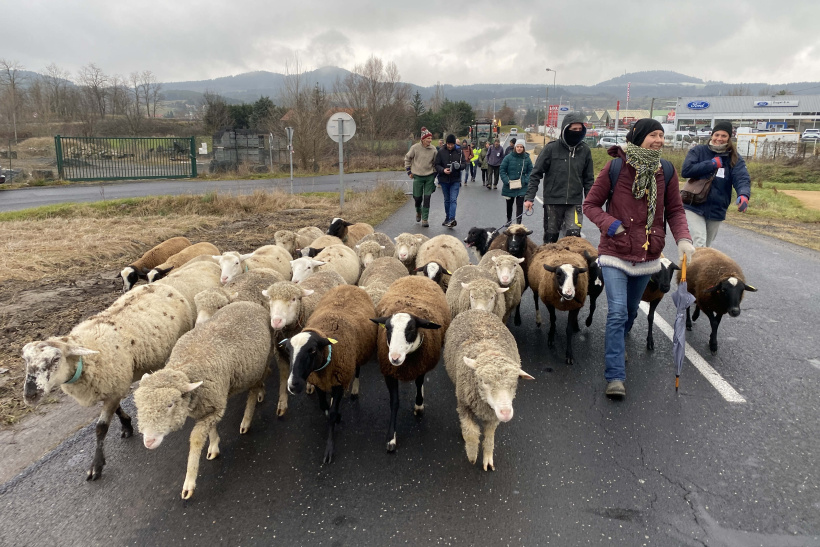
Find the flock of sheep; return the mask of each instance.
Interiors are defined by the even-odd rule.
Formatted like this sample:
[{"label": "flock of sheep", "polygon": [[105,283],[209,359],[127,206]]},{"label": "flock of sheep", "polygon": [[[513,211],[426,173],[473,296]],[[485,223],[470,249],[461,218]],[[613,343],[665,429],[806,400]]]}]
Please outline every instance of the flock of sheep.
[{"label": "flock of sheep", "polygon": [[[191,498],[195,489],[200,457],[208,439],[207,460],[219,457],[218,425],[233,394],[248,393],[240,434],[248,433],[256,405],[265,398],[267,376],[273,365],[279,370],[278,416],[286,414],[289,394],[316,391],[320,407],[327,415],[327,440],[322,461],[329,464],[335,455],[334,433],[345,389],[355,399],[359,392],[359,370],[375,353],[391,397],[386,450],[397,448],[396,422],[399,403],[399,382],[416,382],[414,414],[424,413],[424,379],[443,356],[446,370],[455,387],[458,414],[468,460],[475,464],[481,443],[483,469],[493,469],[494,431],[500,423],[512,420],[518,378],[533,379],[522,369],[516,341],[506,325],[514,311],[514,325],[521,325],[520,301],[527,287],[533,291],[538,326],[541,322],[539,301],[546,305],[550,316],[549,345],[554,345],[556,310],[568,312],[565,361],[573,363],[572,335],[579,330],[578,312],[590,296],[589,327],[602,286],[595,248],[581,237],[567,237],[553,244],[535,246],[523,224],[503,230],[472,228],[464,243],[449,235],[400,234],[395,240],[363,223],[353,224],[336,217],[325,234],[316,227],[274,233],[275,244],[263,246],[248,254],[221,252],[209,242],[194,243],[177,236],[154,247],[121,271],[124,294],[105,310],[78,324],[68,335],[27,343],[22,352],[26,362],[25,401],[31,405],[58,386],[84,407],[103,403],[96,427],[96,450],[86,479],[97,480],[105,463],[103,445],[113,413],[119,418],[124,438],[133,436],[132,419],[120,406],[135,381],[140,383],[133,396],[145,447],[155,449],[169,433],[181,429],[189,416],[194,422],[182,498]],[[738,315],[743,289],[753,291],[734,262],[720,252],[704,248],[696,253],[688,274],[689,288],[697,298],[696,316],[702,309],[712,323],[711,350],[717,351],[716,332],[722,314]],[[675,265],[667,260],[644,294],[653,311],[668,288]],[[472,248],[479,260],[472,265],[466,248]],[[647,348],[653,348],[651,313]]]}]

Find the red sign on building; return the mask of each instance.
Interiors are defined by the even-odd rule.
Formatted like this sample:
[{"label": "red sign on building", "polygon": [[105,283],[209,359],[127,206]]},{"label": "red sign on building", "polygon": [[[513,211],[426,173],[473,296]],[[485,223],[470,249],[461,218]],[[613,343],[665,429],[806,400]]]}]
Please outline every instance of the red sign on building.
[{"label": "red sign on building", "polygon": [[549,109],[547,123],[547,127],[557,127],[559,110],[559,105],[549,105]]}]

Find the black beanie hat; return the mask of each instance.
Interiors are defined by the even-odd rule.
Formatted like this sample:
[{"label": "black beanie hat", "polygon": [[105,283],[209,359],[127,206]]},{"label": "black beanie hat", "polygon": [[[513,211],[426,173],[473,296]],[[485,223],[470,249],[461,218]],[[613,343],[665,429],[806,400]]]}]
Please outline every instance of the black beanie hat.
[{"label": "black beanie hat", "polygon": [[648,134],[658,130],[663,131],[663,126],[657,120],[650,118],[643,118],[634,123],[626,135],[626,140],[631,143],[637,146],[641,146],[645,138]]},{"label": "black beanie hat", "polygon": [[733,132],[733,128],[730,122],[726,121],[723,121],[716,123],[712,130],[711,134],[713,135],[716,131],[724,131],[731,137]]},{"label": "black beanie hat", "polygon": [[450,143],[455,144],[456,142],[456,137],[452,134],[448,134],[446,138],[446,143]]}]

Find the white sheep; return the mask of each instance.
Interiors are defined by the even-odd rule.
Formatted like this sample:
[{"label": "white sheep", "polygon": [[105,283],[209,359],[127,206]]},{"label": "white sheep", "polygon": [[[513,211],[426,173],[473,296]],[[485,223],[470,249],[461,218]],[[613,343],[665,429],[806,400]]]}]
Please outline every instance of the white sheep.
[{"label": "white sheep", "polygon": [[196,257],[203,256],[211,260],[210,255],[218,254],[221,251],[214,245],[207,242],[201,242],[192,245],[175,254],[170,257],[163,263],[150,270],[146,275],[147,281],[150,283],[163,278],[171,271],[180,268]]},{"label": "white sheep", "polygon": [[467,250],[461,241],[454,237],[446,234],[441,234],[422,244],[416,257],[416,272],[426,276],[439,284],[443,290],[447,289],[450,274],[459,268],[470,263],[469,255]]},{"label": "white sheep", "polygon": [[309,247],[303,247],[299,250],[302,257],[315,257],[323,249],[332,245],[344,245],[344,242],[338,237],[330,235],[322,235],[310,243]]},{"label": "white sheep", "polygon": [[324,235],[321,229],[313,226],[300,228],[296,233],[290,230],[279,230],[274,233],[274,238],[275,244],[282,247],[290,253],[293,258],[297,258],[302,255],[299,251],[303,248],[309,247],[312,241]]},{"label": "white sheep", "polygon": [[198,325],[209,320],[214,313],[231,302],[242,301],[255,302],[267,308],[268,300],[262,293],[270,285],[279,281],[284,281],[283,276],[277,271],[264,268],[259,268],[237,276],[231,281],[223,286],[216,286],[200,292],[195,297],[195,301],[197,312],[196,324]]},{"label": "white sheep", "polygon": [[221,271],[219,266],[213,262],[201,261],[182,268],[155,282],[153,284],[172,287],[181,292],[188,302],[193,316],[196,318],[198,314],[196,304],[196,295],[203,291],[211,288],[220,286],[220,277]]},{"label": "white sheep", "polygon": [[387,256],[392,256],[392,252],[388,252],[388,248],[377,241],[373,240],[358,243],[355,247],[355,251],[359,259],[360,265],[360,269],[363,270],[376,259]]},{"label": "white sheep", "polygon": [[153,374],[144,374],[134,395],[139,427],[146,448],[155,449],[160,446],[165,436],[182,428],[189,417],[196,421],[191,433],[187,469],[181,495],[182,499],[189,499],[195,490],[201,452],[207,438],[209,442],[207,459],[211,460],[219,456],[219,437],[217,426],[225,412],[229,396],[248,391],[244,415],[239,430],[240,434],[247,434],[257,403],[263,400],[265,391],[264,382],[268,372],[271,349],[267,310],[258,304],[250,302],[235,302],[219,310],[209,321],[183,336],[174,347],[165,368]]},{"label": "white sheep", "polygon": [[185,248],[191,245],[191,242],[185,237],[180,236],[171,238],[157,245],[143,254],[139,259],[123,269],[119,275],[123,281],[123,292],[127,292],[137,283],[139,279],[145,279],[148,272],[154,267],[163,263],[170,257]]},{"label": "white sheep", "polygon": [[[324,294],[334,287],[345,284],[344,279],[336,271],[328,270],[311,276],[298,285],[290,281],[281,281],[273,283],[260,293],[267,299],[267,306],[270,311],[270,324],[273,331],[274,340],[277,345],[274,349],[278,363],[280,376],[277,415],[282,416],[286,413],[288,402],[286,386],[289,369],[287,360],[278,349],[278,342],[297,334],[306,323]],[[354,382],[353,396],[358,393],[358,383]],[[307,392],[312,393],[313,389],[310,385]]]},{"label": "white sheep", "polygon": [[355,285],[359,277],[360,269],[358,257],[354,251],[345,245],[333,245],[323,249],[315,258],[303,257],[290,262],[293,273],[292,281],[299,283],[318,271],[324,271],[330,269],[338,272],[345,280],[347,284]]},{"label": "white sheep", "polygon": [[509,289],[500,287],[494,273],[475,265],[468,264],[457,269],[452,276],[446,292],[447,301],[453,319],[460,313],[469,309],[481,309],[497,314],[500,318],[504,316],[506,311],[506,303],[502,295]]},{"label": "white sheep", "polygon": [[421,245],[430,240],[430,238],[422,234],[401,233],[395,239],[395,248],[394,257],[401,261],[407,267],[408,273],[413,273],[416,266],[416,256]]},{"label": "white sheep", "polygon": [[224,285],[241,273],[257,268],[269,268],[279,272],[286,278],[290,278],[292,274],[291,265],[292,256],[284,249],[276,245],[265,245],[248,254],[241,254],[237,252],[223,252],[221,256],[212,257],[218,261],[222,271],[221,280]]},{"label": "white sheep", "polygon": [[96,427],[96,448],[92,463],[87,475],[87,481],[100,478],[105,461],[103,446],[112,415],[116,412],[122,426],[122,437],[127,438],[133,435],[131,419],[121,408],[120,401],[128,395],[131,384],[144,374],[162,368],[177,340],[194,325],[194,317],[187,299],[175,288],[154,284],[140,286],[120,297],[110,307],[75,326],[68,335],[31,342],[25,345],[22,352],[26,365],[24,396],[27,404],[34,404],[58,386],[82,406],[92,406],[102,401],[102,409]]},{"label": "white sheep", "polygon": [[395,245],[392,239],[386,234],[382,232],[374,232],[363,237],[358,243],[358,246],[368,241],[375,241],[380,245],[384,247],[384,253],[380,256],[394,256],[395,252]]},{"label": "white sheep", "polygon": [[407,269],[403,263],[392,256],[378,258],[366,267],[359,279],[358,284],[361,287],[367,292],[375,306],[377,306],[382,297],[393,282],[400,278],[408,275]]},{"label": "white sheep", "polygon": [[493,459],[495,431],[500,422],[509,422],[513,416],[512,402],[515,397],[519,378],[535,379],[521,369],[521,362],[515,338],[501,321],[495,315],[482,310],[468,310],[458,315],[451,323],[445,338],[444,354],[445,368],[456,389],[457,409],[468,459],[472,465],[477,460],[481,428],[476,421],[483,423],[483,468],[495,470]]},{"label": "white sheep", "polygon": [[495,249],[485,253],[478,265],[492,272],[496,277],[501,287],[506,287],[510,289],[504,293],[506,310],[502,320],[506,325],[513,308],[515,310],[514,325],[521,325],[520,306],[522,294],[526,286],[526,279],[522,266],[525,259],[516,257],[501,249]]},{"label": "white sheep", "polygon": [[[288,378],[288,391],[295,395],[300,394],[308,381],[316,386],[321,410],[326,413],[328,435],[323,459],[324,463],[331,463],[334,455],[334,425],[341,420],[339,409],[345,387],[351,383],[358,369],[371,358],[376,341],[377,326],[369,321],[375,314],[372,303],[366,293],[358,286],[342,285],[333,288],[322,297],[316,310],[307,322],[303,331],[282,342],[290,357],[291,372]],[[331,392],[331,402],[328,406],[326,392]]]}]

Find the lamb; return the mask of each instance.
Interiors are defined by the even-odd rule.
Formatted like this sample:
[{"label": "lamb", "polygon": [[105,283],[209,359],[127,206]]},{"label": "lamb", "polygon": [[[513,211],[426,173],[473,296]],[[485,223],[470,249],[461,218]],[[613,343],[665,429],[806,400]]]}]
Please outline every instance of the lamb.
[{"label": "lamb", "polygon": [[[711,327],[709,347],[713,355],[718,351],[717,330],[723,315],[727,313],[733,318],[741,314],[740,305],[745,291],[756,292],[756,287],[746,284],[744,275],[739,265],[732,259],[723,253],[712,248],[698,248],[694,254],[687,273],[688,290],[696,299],[695,303],[696,309],[691,319],[687,308],[687,329],[692,330],[692,320],[696,320],[701,309],[709,319]],[[678,272],[678,283],[682,273]]]},{"label": "lamb", "polygon": [[265,245],[248,254],[241,254],[237,252],[223,252],[221,256],[212,257],[218,261],[222,270],[221,281],[224,285],[241,273],[257,268],[269,268],[279,272],[286,278],[290,278],[292,274],[291,263],[292,257],[284,248],[274,245]]},{"label": "lamb", "polygon": [[374,233],[366,235],[359,241],[359,245],[368,241],[375,241],[385,247],[385,254],[382,256],[394,256],[395,252],[395,245],[393,240],[386,234],[382,232],[374,232]]},{"label": "lamb", "polygon": [[215,312],[232,302],[241,301],[255,302],[267,308],[269,300],[262,294],[264,289],[277,282],[284,281],[284,277],[277,271],[263,268],[259,268],[238,276],[224,286],[216,286],[200,292],[194,297],[197,311],[196,325],[207,322]]},{"label": "lamb", "polygon": [[483,470],[495,470],[493,459],[495,431],[500,422],[509,422],[513,416],[512,402],[515,397],[519,378],[534,380],[532,376],[521,369],[521,362],[515,338],[506,327],[495,315],[482,310],[469,310],[460,314],[452,322],[445,338],[444,359],[446,370],[456,389],[457,409],[468,459],[472,465],[477,460],[481,428],[476,421],[482,422],[484,427],[483,458]]},{"label": "lamb", "polygon": [[178,291],[171,287],[153,284],[140,286],[124,294],[107,309],[76,325],[68,335],[30,342],[23,347],[22,355],[26,363],[25,402],[32,406],[58,386],[81,406],[92,406],[102,401],[102,409],[96,427],[96,447],[91,466],[87,473],[87,481],[100,478],[105,461],[103,446],[112,415],[116,412],[122,427],[121,438],[127,438],[133,435],[132,419],[121,408],[120,401],[128,395],[131,384],[144,374],[162,368],[178,339],[194,326],[194,317],[187,299]]},{"label": "lamb", "polygon": [[364,242],[360,243],[355,246],[355,250],[359,259],[361,272],[371,263],[376,259],[386,256],[392,256],[393,253],[387,253],[387,247],[374,240]]},{"label": "lamb", "polygon": [[[670,290],[672,277],[675,270],[679,270],[679,267],[661,254],[661,270],[652,274],[642,296],[642,300],[649,303],[648,322],[648,332],[646,342],[646,346],[648,350],[654,350],[653,328],[655,311],[658,305],[666,293]],[[627,333],[632,326],[627,325]],[[592,290],[592,286],[590,286],[590,293]]]},{"label": "lamb", "polygon": [[210,441],[206,459],[211,460],[220,456],[217,426],[225,412],[229,397],[242,392],[248,392],[244,415],[239,428],[240,435],[248,432],[257,402],[263,401],[265,392],[264,382],[268,372],[271,349],[267,312],[261,305],[251,302],[234,302],[218,311],[211,320],[182,336],[173,349],[165,368],[154,373],[144,375],[134,395],[139,427],[145,447],[152,450],[159,447],[165,436],[182,428],[189,416],[196,422],[191,433],[186,475],[181,494],[182,500],[191,498],[195,490],[201,452],[207,437]]},{"label": "lamb", "polygon": [[572,335],[580,329],[577,320],[580,309],[584,304],[588,289],[588,282],[586,261],[576,253],[567,250],[556,244],[548,244],[540,247],[538,251],[533,257],[529,267],[529,277],[532,289],[547,306],[550,317],[550,329],[548,335],[548,347],[554,347],[556,309],[569,312],[566,330],[567,342],[565,355],[567,364],[573,364]]},{"label": "lamb", "polygon": [[407,269],[403,263],[396,258],[391,257],[382,257],[375,260],[364,270],[357,284],[364,289],[371,298],[374,306],[378,306],[379,302],[392,283],[398,279],[408,275]]},{"label": "lamb", "polygon": [[522,293],[525,287],[525,278],[521,263],[526,259],[515,257],[500,249],[495,249],[486,253],[479,263],[479,267],[485,268],[496,276],[500,286],[510,289],[504,293],[505,311],[502,321],[506,325],[512,310],[515,309],[514,325],[521,325],[520,304]]},{"label": "lamb", "polygon": [[170,257],[185,248],[191,245],[191,242],[185,237],[180,236],[171,238],[157,245],[146,252],[136,261],[132,263],[121,271],[119,275],[123,281],[123,292],[127,292],[137,283],[139,279],[146,279],[146,275],[152,268],[163,263]]},{"label": "lamb", "polygon": [[394,452],[397,446],[396,423],[399,404],[398,382],[415,381],[416,391],[414,414],[420,416],[424,411],[423,385],[425,375],[435,368],[440,358],[444,338],[451,319],[445,295],[439,286],[428,278],[417,276],[406,276],[395,281],[384,295],[376,309],[377,317],[372,321],[384,326],[378,332],[378,361],[390,394],[390,419],[387,436],[387,452]]},{"label": "lamb", "polygon": [[450,235],[444,234],[434,237],[420,246],[416,259],[416,267],[415,272],[421,273],[439,284],[446,291],[451,273],[461,267],[470,263],[468,252],[460,240]]},{"label": "lamb", "polygon": [[351,223],[339,217],[333,219],[326,233],[329,235],[338,237],[347,245],[352,248],[364,237],[369,234],[374,234],[374,229],[370,224],[364,223]]},{"label": "lamb", "polygon": [[[339,408],[345,386],[349,385],[358,368],[365,364],[370,358],[376,343],[377,326],[369,321],[375,313],[371,300],[360,287],[343,285],[333,288],[322,297],[315,311],[308,320],[303,331],[282,342],[290,356],[291,371],[287,383],[289,392],[296,395],[303,391],[308,381],[314,385],[318,393],[320,408],[328,415],[327,426],[328,436],[323,459],[323,463],[331,463],[334,456],[334,425],[341,420]],[[326,392],[331,392],[331,401],[329,406],[326,399]]]},{"label": "lamb", "polygon": [[472,251],[478,261],[489,251],[490,244],[499,233],[497,229],[493,227],[484,228],[476,227],[469,228],[467,235],[464,240],[465,245]]},{"label": "lamb", "polygon": [[555,243],[570,251],[575,252],[583,257],[587,263],[588,270],[589,290],[589,314],[585,323],[587,327],[591,326],[592,321],[598,298],[604,290],[604,285],[599,266],[597,261],[598,255],[597,249],[588,241],[582,237],[574,236],[567,236],[560,239]]},{"label": "lamb", "polygon": [[[505,250],[515,257],[524,259],[521,265],[525,278],[524,292],[530,285],[529,273],[531,261],[538,247],[529,237],[533,232],[520,224],[512,224],[505,231],[498,234],[492,241],[489,248],[491,250],[498,249]],[[534,305],[536,312],[536,324],[540,325],[542,320],[539,305],[539,297],[533,290]]]},{"label": "lamb", "polygon": [[311,242],[308,247],[303,247],[298,251],[302,257],[315,257],[323,248],[333,245],[344,245],[345,243],[338,237],[330,235],[322,235]]},{"label": "lamb", "polygon": [[[270,324],[273,331],[273,338],[277,343],[298,333],[315,310],[322,296],[334,287],[345,284],[344,279],[335,271],[330,270],[317,273],[298,285],[289,281],[279,281],[273,283],[260,293],[267,301],[267,306],[270,311]],[[286,387],[289,370],[287,359],[279,352],[278,345],[274,348],[279,368],[279,397],[276,414],[281,417],[286,413],[288,404]],[[358,393],[358,381],[354,380],[352,394],[354,398]],[[308,387],[308,393],[312,393],[312,387]]]},{"label": "lamb", "polygon": [[338,272],[344,279],[347,284],[355,285],[359,277],[360,271],[359,259],[352,249],[344,245],[333,245],[324,249],[314,258],[304,257],[291,261],[293,272],[292,280],[296,283],[300,283],[315,272],[331,269]]},{"label": "lamb", "polygon": [[219,266],[212,262],[206,262],[202,261],[183,268],[155,282],[155,284],[172,287],[179,291],[186,299],[188,303],[192,314],[196,318],[198,314],[196,304],[196,295],[201,292],[220,285],[220,277],[221,271]]},{"label": "lamb", "polygon": [[[175,254],[170,257],[162,264],[157,266],[148,272],[146,276],[149,283],[156,281],[163,278],[172,270],[176,268],[178,269],[186,264],[191,260],[199,256],[220,254],[220,251],[216,246],[207,242],[201,242],[190,246]],[[209,256],[207,256],[208,261],[213,259]]]},{"label": "lamb", "polygon": [[323,233],[319,228],[312,226],[299,229],[296,233],[290,230],[279,230],[274,233],[274,238],[275,244],[283,248],[289,252],[293,258],[297,258],[301,256],[300,249],[310,246],[311,242],[323,235]]},{"label": "lamb", "polygon": [[407,267],[408,273],[412,274],[416,266],[416,259],[417,253],[421,245],[430,240],[430,238],[421,234],[415,234],[403,233],[395,238],[395,248],[394,257],[400,260]]},{"label": "lamb", "polygon": [[508,291],[508,288],[501,288],[498,283],[494,274],[486,269],[475,265],[467,264],[454,272],[446,292],[446,297],[452,318],[469,309],[480,309],[496,314],[500,318],[506,314],[506,304],[502,294]]}]

